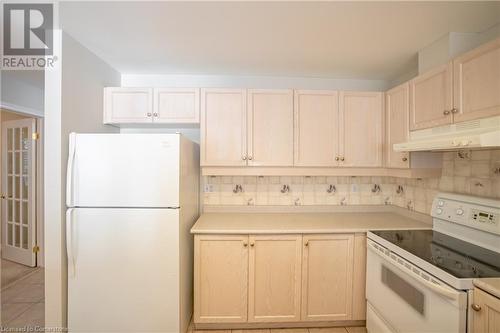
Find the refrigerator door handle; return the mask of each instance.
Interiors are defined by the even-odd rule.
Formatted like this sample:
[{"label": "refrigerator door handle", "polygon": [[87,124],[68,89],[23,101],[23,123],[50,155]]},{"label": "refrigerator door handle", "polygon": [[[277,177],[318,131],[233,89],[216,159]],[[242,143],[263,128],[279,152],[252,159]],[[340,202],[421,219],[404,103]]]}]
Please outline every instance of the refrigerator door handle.
[{"label": "refrigerator door handle", "polygon": [[73,220],[72,222],[73,213],[74,209],[68,209],[66,216],[66,240],[68,267],[68,277],[71,278],[75,277],[75,263],[73,251],[73,238],[72,240],[73,232]]},{"label": "refrigerator door handle", "polygon": [[66,190],[66,203],[68,207],[74,206],[74,186],[73,182],[74,178],[73,176],[74,168],[74,163],[76,152],[76,133],[70,133],[69,140],[69,154],[67,167]]}]

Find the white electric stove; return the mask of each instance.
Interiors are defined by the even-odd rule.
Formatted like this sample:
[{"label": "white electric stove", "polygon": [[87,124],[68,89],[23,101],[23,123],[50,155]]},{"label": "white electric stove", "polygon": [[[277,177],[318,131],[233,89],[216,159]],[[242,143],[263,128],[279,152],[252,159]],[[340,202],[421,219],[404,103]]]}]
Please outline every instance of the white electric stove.
[{"label": "white electric stove", "polygon": [[468,310],[473,279],[487,277],[500,277],[500,201],[461,195],[441,193],[434,200],[432,210],[433,230],[397,230],[368,232],[367,257],[367,326],[369,333],[389,332],[408,333],[425,333],[429,332],[444,333],[466,333],[470,324],[468,317]]}]

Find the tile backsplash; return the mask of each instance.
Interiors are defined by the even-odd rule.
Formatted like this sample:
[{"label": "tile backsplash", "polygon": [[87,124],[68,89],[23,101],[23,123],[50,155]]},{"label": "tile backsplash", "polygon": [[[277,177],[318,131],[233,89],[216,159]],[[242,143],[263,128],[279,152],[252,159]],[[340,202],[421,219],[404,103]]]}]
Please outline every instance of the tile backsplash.
[{"label": "tile backsplash", "polygon": [[434,197],[439,191],[461,193],[496,198],[500,198],[500,149],[490,151],[444,152],[442,174],[441,178],[411,179],[392,177],[367,177],[293,176],[204,176],[203,182],[204,188],[204,205],[248,205],[252,206],[281,205],[373,205],[391,204],[429,214]]}]

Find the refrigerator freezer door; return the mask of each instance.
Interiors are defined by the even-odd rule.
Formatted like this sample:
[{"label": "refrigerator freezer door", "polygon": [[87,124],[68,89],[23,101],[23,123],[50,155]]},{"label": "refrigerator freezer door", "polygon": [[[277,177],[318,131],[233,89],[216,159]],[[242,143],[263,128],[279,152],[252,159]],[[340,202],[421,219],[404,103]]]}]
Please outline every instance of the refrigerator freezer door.
[{"label": "refrigerator freezer door", "polygon": [[70,137],[69,154],[67,176],[67,207],[179,207],[179,162],[180,152],[179,146],[180,136],[176,134],[80,134],[72,133]]},{"label": "refrigerator freezer door", "polygon": [[74,208],[67,211],[68,289],[68,324],[70,332],[179,332],[179,274],[178,209],[116,209],[94,208]]}]

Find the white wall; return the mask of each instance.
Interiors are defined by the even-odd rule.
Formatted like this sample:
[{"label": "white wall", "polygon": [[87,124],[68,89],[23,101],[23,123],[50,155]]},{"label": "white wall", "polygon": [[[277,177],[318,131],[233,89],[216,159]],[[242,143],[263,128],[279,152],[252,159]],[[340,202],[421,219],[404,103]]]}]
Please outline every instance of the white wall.
[{"label": "white wall", "polygon": [[385,91],[388,82],[381,80],[362,80],[340,79],[332,79],[297,77],[252,76],[209,75],[152,75],[130,74],[123,74],[121,82],[123,87],[162,87],[194,87],[217,88],[251,88],[274,89],[316,89],[349,90]]},{"label": "white wall", "polygon": [[1,99],[0,106],[6,109],[14,111],[22,112],[36,116],[43,116],[44,104],[44,71],[12,70],[5,70],[1,72],[0,95]]},{"label": "white wall", "polygon": [[446,63],[455,57],[493,39],[500,37],[500,24],[498,24],[485,31],[478,33],[467,33],[451,32],[443,36],[431,44],[419,51],[418,56],[418,71],[420,74],[425,72],[432,68]]},{"label": "white wall", "polygon": [[46,133],[45,178],[46,182],[45,195],[45,216],[46,226],[45,233],[46,255],[45,317],[47,326],[52,327],[66,326],[67,281],[65,234],[65,189],[66,163],[68,152],[68,134],[73,131],[80,132],[118,132],[118,128],[102,125],[103,87],[108,86],[116,86],[120,84],[120,74],[110,66],[76,41],[70,35],[63,33],[57,39],[61,61],[59,70],[48,72],[46,80]]}]

